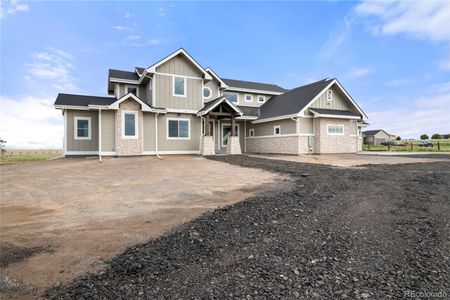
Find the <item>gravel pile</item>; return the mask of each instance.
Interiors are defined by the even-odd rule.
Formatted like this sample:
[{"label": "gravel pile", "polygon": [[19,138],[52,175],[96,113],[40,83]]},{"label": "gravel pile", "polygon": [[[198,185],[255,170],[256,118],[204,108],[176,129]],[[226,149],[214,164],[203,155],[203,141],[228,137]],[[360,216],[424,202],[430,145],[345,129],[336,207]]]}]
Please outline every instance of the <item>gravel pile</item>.
[{"label": "gravel pile", "polygon": [[216,299],[266,299],[285,298],[376,299],[405,298],[410,292],[443,292],[450,296],[450,227],[450,162],[402,165],[370,166],[348,169],[240,156],[221,156],[212,159],[249,167],[261,168],[290,175],[295,179],[281,188],[252,197],[243,202],[206,214],[177,228],[167,235],[130,248],[110,261],[108,269],[78,279],[68,286],[56,287],[46,292],[47,298],[88,299],[116,298],[141,299],[207,298]]}]

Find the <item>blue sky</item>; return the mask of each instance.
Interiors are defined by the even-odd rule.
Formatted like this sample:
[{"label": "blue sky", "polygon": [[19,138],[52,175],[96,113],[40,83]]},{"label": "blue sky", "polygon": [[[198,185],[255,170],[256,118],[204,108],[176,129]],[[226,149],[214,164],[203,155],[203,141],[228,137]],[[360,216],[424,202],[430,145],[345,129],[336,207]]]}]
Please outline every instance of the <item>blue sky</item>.
[{"label": "blue sky", "polygon": [[6,139],[8,147],[61,147],[63,133],[61,112],[53,109],[52,104],[58,92],[98,95],[106,95],[107,73],[109,68],[132,70],[136,66],[145,67],[183,46],[201,65],[212,67],[221,77],[275,83],[288,89],[327,77],[337,77],[343,85],[369,116],[370,129],[383,128],[402,137],[417,137],[422,133],[450,133],[450,25],[450,2],[341,2],[337,1],[321,2],[126,2],[49,1],[45,2],[1,1],[1,61],[0,136]]}]

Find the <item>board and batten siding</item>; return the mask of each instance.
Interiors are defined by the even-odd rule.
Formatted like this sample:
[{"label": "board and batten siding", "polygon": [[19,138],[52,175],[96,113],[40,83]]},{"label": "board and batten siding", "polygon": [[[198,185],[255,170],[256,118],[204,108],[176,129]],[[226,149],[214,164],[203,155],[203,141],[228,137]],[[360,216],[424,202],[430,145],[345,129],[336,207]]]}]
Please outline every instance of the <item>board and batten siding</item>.
[{"label": "board and batten siding", "polygon": [[327,91],[326,91],[320,95],[318,99],[317,99],[311,104],[310,108],[330,109],[341,110],[347,110],[351,111],[358,112],[349,102],[350,101],[345,98],[347,97],[336,88],[335,89],[334,85],[329,89],[333,91],[333,97],[331,102],[327,102]]},{"label": "board and batten siding", "polygon": [[300,133],[303,134],[313,134],[313,118],[301,118],[303,117],[299,118],[300,126]]},{"label": "board and batten siding", "polygon": [[171,74],[188,76],[201,78],[203,74],[197,67],[182,55],[177,55],[163,64],[157,67],[156,71],[162,73],[167,73]]},{"label": "board and batten siding", "polygon": [[[201,131],[201,119],[191,114],[177,114],[169,113],[167,114],[158,116],[158,151],[199,151],[200,137]],[[167,139],[167,119],[190,119],[190,139]]]},{"label": "board and batten siding", "polygon": [[102,130],[101,134],[102,146],[101,144],[102,151],[115,151],[115,111],[106,111],[102,110],[101,115]]},{"label": "board and batten siding", "polygon": [[156,150],[155,139],[155,114],[151,113],[143,113],[143,127],[144,151],[154,151]]},{"label": "board and batten siding", "polygon": [[280,130],[282,135],[287,134],[295,134],[296,132],[296,123],[298,122],[291,120],[293,119],[282,119],[284,120],[280,120],[262,123],[252,124],[249,121],[247,124],[247,138],[249,135],[249,131],[250,129],[254,129],[255,135],[256,137],[261,136],[270,136],[274,135],[274,126],[280,126]]},{"label": "board and batten siding", "polygon": [[[270,99],[274,95],[269,95],[262,93],[255,93],[247,92],[249,93],[230,91],[232,90],[224,90],[226,91],[222,91],[222,96],[224,92],[235,93],[239,95],[238,98],[238,102],[233,104],[235,104],[240,106],[259,107]],[[247,102],[245,101],[245,97],[246,93],[253,96],[253,101],[251,102]],[[265,101],[260,103],[258,101],[257,97],[258,95],[265,96]]]},{"label": "board and batten siding", "polygon": [[163,107],[167,109],[176,109],[195,110],[197,111],[201,109],[203,105],[202,79],[186,78],[186,91],[185,89],[186,97],[173,96],[173,76],[169,75],[165,75],[155,74],[155,101],[154,103],[155,107]]},{"label": "board and batten siding", "polygon": [[[98,151],[98,111],[66,110],[65,113],[67,114],[66,119],[67,117],[67,151]],[[74,131],[75,125],[75,117],[90,117],[91,119],[90,126],[91,124],[91,138],[88,140],[76,140]]]}]

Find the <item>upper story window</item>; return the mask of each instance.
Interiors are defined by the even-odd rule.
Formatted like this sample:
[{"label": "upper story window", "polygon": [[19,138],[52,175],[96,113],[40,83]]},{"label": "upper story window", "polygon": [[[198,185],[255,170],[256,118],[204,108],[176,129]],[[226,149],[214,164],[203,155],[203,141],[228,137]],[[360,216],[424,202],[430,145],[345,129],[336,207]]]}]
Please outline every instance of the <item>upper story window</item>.
[{"label": "upper story window", "polygon": [[245,102],[253,102],[253,95],[249,94],[245,94]]},{"label": "upper story window", "polygon": [[254,129],[250,129],[249,131],[249,135],[250,137],[254,137],[255,135],[255,133]]},{"label": "upper story window", "polygon": [[259,95],[257,96],[258,100],[258,103],[264,103],[265,101],[265,96],[261,95]]},{"label": "upper story window", "polygon": [[239,95],[237,93],[225,92],[224,91],[223,96],[226,98],[231,102],[236,103],[240,102],[239,101]]},{"label": "upper story window", "polygon": [[91,118],[89,117],[75,117],[74,120],[74,139],[79,140],[90,140],[91,138]]},{"label": "upper story window", "polygon": [[328,103],[332,102],[333,98],[333,91],[331,90],[327,90],[327,101]]},{"label": "upper story window", "polygon": [[131,93],[135,95],[136,96],[138,96],[138,92],[136,91],[138,91],[137,86],[133,85],[128,85],[126,86],[127,92],[125,93],[129,94],[127,93]]},{"label": "upper story window", "polygon": [[122,138],[125,139],[137,139],[138,137],[138,112],[136,111],[122,111]]},{"label": "upper story window", "polygon": [[208,87],[204,87],[203,90],[203,97],[207,99],[209,99],[211,97],[212,93],[211,89]]},{"label": "upper story window", "polygon": [[186,78],[184,77],[173,76],[173,96],[186,97]]},{"label": "upper story window", "polygon": [[327,127],[327,131],[328,135],[344,135],[344,125],[332,125],[328,124]]},{"label": "upper story window", "polygon": [[280,135],[281,133],[281,126],[277,125],[279,126],[274,126],[274,135]]},{"label": "upper story window", "polygon": [[167,119],[167,139],[190,139],[190,120],[188,119]]}]

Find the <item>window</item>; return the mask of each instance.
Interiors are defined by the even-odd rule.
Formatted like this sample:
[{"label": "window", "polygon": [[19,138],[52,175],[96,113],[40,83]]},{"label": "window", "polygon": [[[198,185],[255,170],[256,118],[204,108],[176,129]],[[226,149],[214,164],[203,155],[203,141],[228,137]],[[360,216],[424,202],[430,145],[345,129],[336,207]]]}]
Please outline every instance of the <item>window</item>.
[{"label": "window", "polygon": [[281,126],[277,125],[279,126],[274,126],[273,132],[275,132],[272,134],[276,135],[280,135],[281,133]]},{"label": "window", "polygon": [[122,138],[125,139],[137,139],[138,137],[138,112],[134,111],[122,111]]},{"label": "window", "polygon": [[173,96],[177,96],[184,97],[186,96],[186,88],[185,83],[186,85],[185,78],[186,77],[178,77],[174,76],[173,79]]},{"label": "window", "polygon": [[75,117],[74,120],[74,139],[79,140],[90,140],[91,138],[91,118],[89,117]]},{"label": "window", "polygon": [[135,94],[133,95],[138,96],[137,91],[137,89],[138,91],[137,86],[132,85],[128,85],[126,86],[127,90],[127,94],[130,93]]},{"label": "window", "polygon": [[333,91],[331,90],[327,90],[327,101],[328,103],[332,102],[333,95]]},{"label": "window", "polygon": [[261,95],[258,95],[258,103],[261,103],[265,102],[265,96]]},{"label": "window", "polygon": [[167,119],[167,138],[170,139],[190,139],[190,120],[188,119]]},{"label": "window", "polygon": [[255,133],[254,129],[250,129],[249,131],[249,135],[250,137],[254,137]]},{"label": "window", "polygon": [[327,131],[328,135],[344,135],[344,125],[332,125],[328,124],[327,127]]},{"label": "window", "polygon": [[204,87],[203,90],[203,97],[207,99],[209,99],[211,97],[212,93],[211,89],[208,87]]},{"label": "window", "polygon": [[236,103],[238,103],[239,99],[239,97],[237,93],[224,92],[223,95],[223,96],[231,102]]},{"label": "window", "polygon": [[[222,124],[222,145],[224,148],[227,144],[227,141],[228,139],[231,135],[231,125],[229,124]],[[235,125],[235,128],[237,136],[239,136],[239,125]]]},{"label": "window", "polygon": [[253,102],[253,95],[247,94],[245,94],[245,102]]}]

